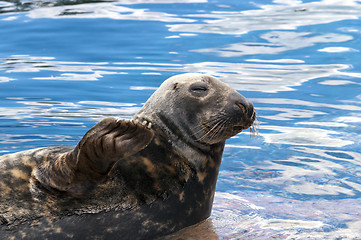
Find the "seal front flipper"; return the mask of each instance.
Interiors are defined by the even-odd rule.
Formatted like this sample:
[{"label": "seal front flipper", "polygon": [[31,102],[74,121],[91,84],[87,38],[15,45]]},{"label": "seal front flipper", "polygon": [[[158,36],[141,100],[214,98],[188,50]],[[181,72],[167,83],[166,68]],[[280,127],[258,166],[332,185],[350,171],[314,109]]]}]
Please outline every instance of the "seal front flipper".
[{"label": "seal front flipper", "polygon": [[151,124],[146,122],[141,123],[135,120],[123,120],[112,118],[107,118],[98,123],[86,133],[79,143],[72,151],[64,153],[51,153],[45,156],[43,162],[33,170],[31,181],[31,191],[34,197],[39,198],[44,191],[53,193],[57,195],[65,195],[75,197],[80,197],[90,190],[100,181],[105,178],[115,163],[121,159],[126,158],[138,152],[147,146],[151,141],[154,134],[151,128]]}]

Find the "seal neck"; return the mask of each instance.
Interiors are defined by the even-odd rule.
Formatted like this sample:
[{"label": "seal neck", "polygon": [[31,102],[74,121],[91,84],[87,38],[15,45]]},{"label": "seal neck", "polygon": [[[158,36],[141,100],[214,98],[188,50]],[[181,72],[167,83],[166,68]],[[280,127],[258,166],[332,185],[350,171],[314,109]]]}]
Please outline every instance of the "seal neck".
[{"label": "seal neck", "polygon": [[152,123],[152,128],[156,131],[160,131],[167,136],[169,142],[179,155],[183,155],[187,159],[193,164],[198,171],[203,165],[204,167],[206,161],[211,157],[210,154],[212,154],[216,151],[219,164],[220,164],[221,158],[223,151],[225,141],[215,144],[209,144],[200,142],[195,139],[192,134],[190,129],[184,124],[179,121],[174,121],[168,118],[162,113],[157,113],[150,116],[145,116],[142,114],[137,114],[132,118],[139,121],[143,121],[145,120]]}]

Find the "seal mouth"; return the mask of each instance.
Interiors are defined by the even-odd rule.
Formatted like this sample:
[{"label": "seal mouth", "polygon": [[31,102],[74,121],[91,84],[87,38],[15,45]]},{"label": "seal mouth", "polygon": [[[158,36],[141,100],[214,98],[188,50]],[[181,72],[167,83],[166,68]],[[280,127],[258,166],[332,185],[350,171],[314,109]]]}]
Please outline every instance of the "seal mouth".
[{"label": "seal mouth", "polygon": [[253,111],[248,121],[244,124],[240,125],[236,125],[231,128],[235,131],[239,131],[239,132],[243,130],[245,130],[249,128],[253,125],[256,120],[256,113],[253,109]]},{"label": "seal mouth", "polygon": [[233,130],[235,131],[239,131],[239,132],[243,130],[249,128],[247,127],[242,126],[240,125],[236,125],[238,126],[233,126]]},{"label": "seal mouth", "polygon": [[247,114],[234,116],[229,116],[226,114],[222,114],[214,118],[203,120],[199,126],[194,129],[197,129],[194,134],[196,141],[201,142],[205,142],[213,144],[214,143],[225,140],[249,128],[251,128],[250,130],[252,135],[258,135],[257,127],[254,124],[256,120],[256,113],[252,108],[252,112],[247,112]]},{"label": "seal mouth", "polygon": [[240,132],[249,128],[253,126],[253,120],[252,122],[245,125],[236,125],[232,127],[232,130],[237,133],[241,133]]}]

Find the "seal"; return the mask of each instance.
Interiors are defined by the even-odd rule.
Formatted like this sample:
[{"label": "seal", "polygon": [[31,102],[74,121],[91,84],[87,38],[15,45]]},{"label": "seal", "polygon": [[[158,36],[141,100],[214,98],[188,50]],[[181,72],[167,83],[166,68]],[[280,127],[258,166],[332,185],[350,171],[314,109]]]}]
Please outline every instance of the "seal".
[{"label": "seal", "polygon": [[148,100],[140,111],[130,120],[107,118],[99,122],[87,132],[75,147],[46,147],[0,156],[0,235],[6,239],[152,239],[169,234],[202,221],[210,216],[225,140],[252,126],[256,116],[252,103],[228,85],[213,77],[200,74],[189,73],[174,76],[166,80]]}]

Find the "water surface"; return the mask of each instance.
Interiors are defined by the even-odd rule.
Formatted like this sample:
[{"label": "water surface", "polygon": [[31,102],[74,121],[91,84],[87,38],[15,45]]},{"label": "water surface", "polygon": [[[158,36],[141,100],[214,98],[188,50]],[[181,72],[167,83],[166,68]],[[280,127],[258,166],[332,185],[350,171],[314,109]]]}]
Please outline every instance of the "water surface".
[{"label": "water surface", "polygon": [[86,131],[99,120],[106,117],[130,118],[166,78],[179,73],[196,72],[211,74],[226,82],[253,101],[258,114],[260,136],[252,139],[248,130],[228,140],[220,173],[212,216],[205,222],[170,238],[184,239],[253,239],[361,239],[361,74],[360,57],[361,35],[361,2],[354,0],[299,1],[295,0],[254,1],[186,0],[50,1],[0,1],[0,155],[41,146],[75,145]]}]

